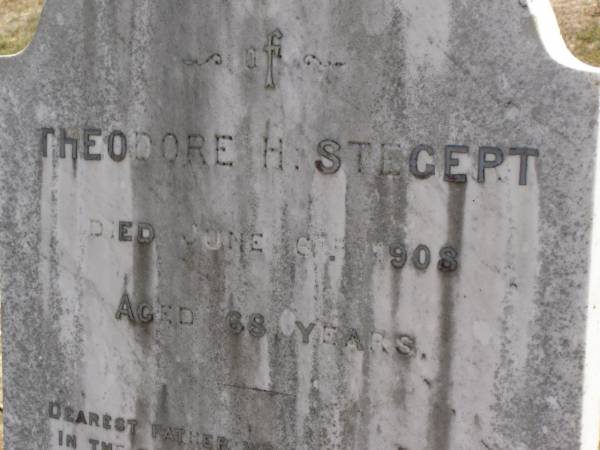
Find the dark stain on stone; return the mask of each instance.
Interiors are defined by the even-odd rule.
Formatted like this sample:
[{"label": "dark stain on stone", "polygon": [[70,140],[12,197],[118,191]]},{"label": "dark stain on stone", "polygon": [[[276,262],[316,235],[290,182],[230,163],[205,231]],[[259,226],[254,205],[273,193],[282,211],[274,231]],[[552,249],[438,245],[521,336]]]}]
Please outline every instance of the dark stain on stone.
[{"label": "dark stain on stone", "polygon": [[[149,405],[147,392],[144,391],[142,385],[138,385],[136,390],[135,405],[135,420],[137,420],[138,424],[144,424],[151,423],[152,418],[149,413]],[[138,433],[134,434],[130,434],[129,437],[130,445],[134,445],[136,443]]]},{"label": "dark stain on stone", "polygon": [[[453,385],[452,374],[452,366],[454,347],[455,326],[454,307],[454,285],[457,281],[457,274],[440,273],[441,291],[441,309],[438,321],[439,336],[438,334],[439,362],[438,372],[435,379],[435,390],[432,397],[428,425],[428,446],[437,450],[446,450],[450,449],[453,410],[450,405],[450,396]],[[465,200],[466,196],[466,184],[455,184],[449,183],[447,214],[448,228],[447,243],[453,245],[461,255],[462,245]]]},{"label": "dark stain on stone", "polygon": [[[83,25],[85,32],[83,33],[83,43],[84,53],[87,58],[86,64],[82,64],[80,69],[82,73],[80,79],[82,95],[86,102],[91,103],[96,96],[98,49],[99,41],[96,35],[98,23],[98,3],[93,0],[85,0],[82,6],[83,16]],[[89,105],[90,109],[96,113],[91,116],[104,117],[100,114],[103,107],[103,102]],[[79,142],[81,155],[83,141],[80,138]],[[89,117],[91,113],[87,112],[81,117]],[[91,123],[86,123],[85,126],[98,126]],[[73,161],[74,168],[76,168],[76,160]]]},{"label": "dark stain on stone", "polygon": [[[281,339],[279,332],[273,336],[268,334],[269,344],[269,357],[270,377],[272,385],[280,387],[283,391],[293,393],[292,399],[274,399],[273,405],[265,405],[273,419],[273,436],[277,436],[279,445],[285,448],[292,448],[295,444],[296,420],[297,422],[296,396],[299,382],[298,375],[299,371],[296,341],[285,338]],[[273,287],[271,298],[272,304],[270,318],[280,317],[286,309],[294,309],[294,294],[296,266],[295,262],[294,247],[287,245],[274,247],[273,261],[270,266]],[[281,210],[281,221],[279,233],[284,238],[295,234],[295,225],[291,219],[288,205],[285,201]],[[270,321],[275,319],[266,319]]]},{"label": "dark stain on stone", "polygon": [[163,383],[160,388],[158,395],[157,402],[157,409],[156,413],[157,419],[162,421],[162,423],[169,424],[169,402],[168,400],[169,396],[168,391],[168,387],[166,383]]},{"label": "dark stain on stone", "polygon": [[[153,275],[156,265],[156,261],[154,257],[155,249],[155,243],[148,245],[140,245],[133,243],[133,295],[131,299],[132,305],[136,305],[142,302],[153,304],[154,300],[153,285]],[[142,344],[146,350],[150,350],[152,343],[152,338],[154,326],[150,323],[137,327]]]}]

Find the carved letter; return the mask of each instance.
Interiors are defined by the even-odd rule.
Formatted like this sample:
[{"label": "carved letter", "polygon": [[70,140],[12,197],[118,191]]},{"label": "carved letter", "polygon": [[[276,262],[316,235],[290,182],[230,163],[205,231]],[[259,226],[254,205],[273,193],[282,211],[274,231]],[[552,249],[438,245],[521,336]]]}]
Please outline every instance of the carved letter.
[{"label": "carved letter", "polygon": [[539,150],[531,148],[512,148],[508,151],[510,155],[516,155],[520,156],[520,164],[519,181],[519,185],[527,185],[528,159],[528,157],[539,157]]},{"label": "carved letter", "polygon": [[[101,160],[102,154],[94,154],[90,153],[90,149],[95,146],[96,142],[90,138],[100,136],[102,134],[100,129],[84,129],[83,140],[83,156],[84,160],[89,160],[94,161]],[[76,145],[72,148],[76,150]],[[72,159],[76,159],[75,154]]]},{"label": "carved letter", "polygon": [[333,153],[339,151],[341,147],[335,140],[327,139],[320,142],[317,150],[318,154],[328,161],[327,165],[321,160],[317,160],[315,163],[317,170],[325,174],[334,174],[341,168],[341,158],[337,155]]},{"label": "carved letter", "polygon": [[[479,151],[478,172],[477,181],[481,183],[485,182],[485,169],[498,167],[504,160],[504,154],[500,148],[492,147],[480,147]],[[487,155],[492,155],[494,159],[488,160]]]},{"label": "carved letter", "polygon": [[[54,128],[42,128],[41,131],[42,131],[40,143],[40,148],[42,156],[43,157],[47,157],[48,153],[48,138],[47,140],[48,135],[52,135],[56,134]],[[64,153],[60,156],[63,158],[65,157]]]},{"label": "carved letter", "polygon": [[61,129],[61,134],[59,146],[59,154],[60,158],[65,158],[66,154],[66,145],[71,145],[72,159],[75,160],[77,159],[78,151],[78,143],[77,139],[73,138],[67,136],[65,129]]},{"label": "carved letter", "polygon": [[70,407],[65,407],[64,410],[64,415],[63,417],[65,421],[72,423],[74,423],[75,419],[73,416],[74,414],[74,410]]},{"label": "carved letter", "polygon": [[296,246],[296,250],[299,255],[304,256],[309,256],[311,249],[310,242],[309,238],[304,237],[300,237],[297,241]]},{"label": "carved letter", "polygon": [[87,423],[84,412],[80,410],[75,421],[75,424],[79,424],[81,423],[85,425],[87,425]]},{"label": "carved letter", "polygon": [[213,449],[213,436],[209,434],[203,434],[202,438],[202,442],[203,448],[208,449]]},{"label": "carved letter", "polygon": [[219,436],[217,440],[217,450],[229,450],[229,442],[227,438],[220,436]]},{"label": "carved letter", "polygon": [[211,231],[207,229],[207,231],[204,238],[204,242],[207,248],[207,249],[215,251],[220,249],[222,245],[222,241],[221,234],[219,231],[214,231],[215,235],[215,242],[210,242],[210,235]]},{"label": "carved letter", "polygon": [[372,148],[371,147],[371,143],[367,142],[354,141],[350,141],[349,140],[348,145],[354,145],[358,146],[358,161],[357,159],[358,171],[360,173],[362,173],[363,167],[363,150]]},{"label": "carved letter", "polygon": [[264,158],[263,165],[265,169],[268,168],[268,164],[269,156],[272,152],[278,155],[278,162],[277,167],[279,170],[283,170],[283,141],[281,138],[277,139],[278,146],[277,148],[269,147],[269,138],[264,136]]},{"label": "carved letter", "polygon": [[396,176],[401,175],[401,167],[402,163],[398,162],[398,161],[401,156],[402,150],[400,146],[396,144],[384,143],[381,146],[381,167],[380,174],[387,176]]},{"label": "carved letter", "polygon": [[352,342],[355,346],[357,351],[363,351],[363,347],[361,341],[360,336],[357,330],[353,328],[351,328],[345,344],[347,346]]},{"label": "carved letter", "polygon": [[404,356],[412,356],[415,354],[416,346],[416,342],[414,338],[410,336],[402,335],[396,339],[396,349],[398,353]]},{"label": "carved letter", "polygon": [[49,405],[49,417],[53,419],[60,419],[61,412],[61,408],[59,403],[57,402],[50,402]]},{"label": "carved letter", "polygon": [[140,322],[144,323],[148,323],[154,320],[153,310],[152,306],[146,303],[142,303],[138,305],[137,311]]},{"label": "carved letter", "polygon": [[88,422],[90,426],[94,426],[99,427],[99,418],[98,414],[91,412],[90,411],[88,418]]},{"label": "carved letter", "polygon": [[129,297],[127,293],[124,293],[120,301],[118,309],[115,316],[117,320],[121,320],[121,316],[126,315],[130,321],[135,322],[135,318]]},{"label": "carved letter", "polygon": [[260,241],[263,237],[263,233],[252,233],[251,238],[252,243],[251,247],[251,251],[254,251],[263,252],[262,245]]},{"label": "carved letter", "polygon": [[[139,160],[147,160],[150,156],[152,148],[152,141],[151,137],[148,133],[142,132],[135,132],[135,158]],[[143,149],[140,149],[140,136],[146,138],[146,145],[142,145]]]},{"label": "carved letter", "polygon": [[131,435],[135,435],[136,433],[137,420],[133,420],[131,419],[126,421],[130,428],[130,433]]},{"label": "carved letter", "polygon": [[459,166],[459,160],[453,157],[453,153],[468,153],[468,146],[451,145],[445,146],[445,161],[444,180],[448,182],[462,183],[466,183],[467,179],[466,174],[452,174],[452,167]]},{"label": "carved letter", "polygon": [[282,54],[282,49],[280,41],[283,37],[283,33],[279,29],[275,29],[274,31],[268,34],[267,39],[267,43],[264,48],[264,50],[267,54],[267,80],[265,86],[268,89],[274,89],[276,86],[274,75],[274,57],[281,58]]},{"label": "carved letter", "polygon": [[154,240],[155,234],[153,227],[147,223],[139,223],[138,228],[138,232],[137,239],[139,243],[144,244],[150,244]]},{"label": "carved letter", "polygon": [[335,338],[337,330],[337,327],[332,325],[325,324],[323,327],[323,343],[329,343],[327,344],[337,345]]},{"label": "carved letter", "polygon": [[301,321],[296,321],[295,323],[302,335],[302,341],[304,344],[308,344],[310,335],[313,330],[315,326],[315,322],[311,322],[308,326],[309,327],[304,327],[304,326]]},{"label": "carved letter", "polygon": [[[122,131],[116,130],[109,135],[108,142],[108,153],[111,159],[116,162],[120,162],[124,160],[126,156],[127,152],[127,139],[125,135]],[[120,139],[120,152],[116,153],[114,149],[114,142],[117,137]]]},{"label": "carved letter", "polygon": [[125,420],[122,418],[119,418],[115,419],[115,429],[120,432],[121,432],[125,431]]},{"label": "carved letter", "polygon": [[223,166],[232,166],[234,161],[230,160],[225,161],[221,160],[220,155],[222,153],[227,153],[227,148],[220,142],[225,140],[229,141],[233,141],[233,137],[228,135],[216,135],[216,164]]},{"label": "carved letter", "polygon": [[435,167],[433,164],[427,163],[424,171],[419,170],[418,165],[418,161],[420,153],[423,152],[427,153],[431,158],[435,154],[431,146],[425,145],[417,145],[412,151],[410,157],[409,165],[411,174],[420,179],[425,179],[435,174]]},{"label": "carved letter", "polygon": [[132,227],[132,222],[126,221],[120,221],[119,224],[119,240],[122,241],[132,241],[132,236],[128,234],[128,229]]},{"label": "carved letter", "polygon": [[179,310],[179,320],[180,324],[185,325],[192,325],[194,322],[194,315],[193,311],[189,309],[184,307],[180,307]]},{"label": "carved letter", "polygon": [[90,235],[96,237],[98,237],[102,235],[103,231],[103,226],[101,222],[97,220],[93,219],[90,219]]},{"label": "carved letter", "polygon": [[[202,151],[205,141],[204,136],[197,134],[189,134],[188,137],[188,160],[191,161],[192,159],[192,150],[197,150],[199,155],[202,160],[202,164],[205,165],[207,164]],[[198,141],[197,144],[193,142]]]},{"label": "carved letter", "polygon": [[[162,143],[162,153],[164,158],[170,161],[174,161],[177,158],[179,149],[178,144],[178,140],[175,134],[171,133],[167,133],[163,138]],[[170,152],[167,144],[167,141],[170,137],[174,144]]]},{"label": "carved letter", "polygon": [[66,439],[65,446],[68,447],[76,449],[77,447],[77,437],[74,435],[66,435]]}]

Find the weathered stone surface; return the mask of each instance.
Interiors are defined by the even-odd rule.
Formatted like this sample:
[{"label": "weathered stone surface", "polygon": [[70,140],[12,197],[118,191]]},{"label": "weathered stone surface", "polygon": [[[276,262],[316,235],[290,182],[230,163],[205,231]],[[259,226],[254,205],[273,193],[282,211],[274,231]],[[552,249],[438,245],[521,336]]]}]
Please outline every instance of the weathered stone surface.
[{"label": "weathered stone surface", "polygon": [[565,450],[581,448],[581,436],[598,100],[591,76],[559,66],[543,49],[530,13],[517,1],[388,0],[134,1],[48,0],[37,37],[24,54],[0,61],[1,276],[7,449],[87,449],[244,449]]}]

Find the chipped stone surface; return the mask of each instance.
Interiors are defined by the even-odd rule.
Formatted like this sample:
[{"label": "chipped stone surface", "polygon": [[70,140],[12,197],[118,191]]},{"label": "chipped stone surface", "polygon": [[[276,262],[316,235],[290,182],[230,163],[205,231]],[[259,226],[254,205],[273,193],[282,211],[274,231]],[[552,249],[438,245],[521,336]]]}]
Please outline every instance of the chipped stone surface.
[{"label": "chipped stone surface", "polygon": [[0,60],[0,212],[0,232],[5,392],[5,444],[7,449],[179,449],[568,450],[580,447],[598,100],[591,76],[561,67],[544,52],[530,13],[518,1],[398,0],[134,1],[48,0],[35,41],[20,56]]}]

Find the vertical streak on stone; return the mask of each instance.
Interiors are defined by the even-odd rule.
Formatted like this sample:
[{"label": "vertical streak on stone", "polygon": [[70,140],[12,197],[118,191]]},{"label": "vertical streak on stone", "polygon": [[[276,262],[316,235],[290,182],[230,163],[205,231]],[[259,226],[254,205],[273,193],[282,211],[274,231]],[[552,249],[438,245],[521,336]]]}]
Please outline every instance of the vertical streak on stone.
[{"label": "vertical streak on stone", "polygon": [[[271,386],[276,390],[281,390],[287,392],[298,392],[298,357],[295,346],[288,347],[287,342],[277,334],[269,341],[269,362]],[[277,249],[270,270],[274,288],[271,295],[278,308],[272,317],[280,317],[284,309],[293,307],[295,272],[294,256],[289,246],[284,245]],[[297,417],[295,399],[288,397],[283,397],[265,405],[265,414],[270,414],[273,433],[285,439],[285,448],[294,446],[295,433]],[[284,202],[281,208],[281,217],[280,230],[281,236],[288,236],[293,235],[293,225],[290,221],[288,204]],[[259,228],[259,223],[255,221],[255,229]]]},{"label": "vertical streak on stone", "polygon": [[[131,8],[129,15],[130,33],[128,37],[129,46],[128,65],[128,76],[129,96],[124,102],[123,106],[127,119],[128,128],[137,131],[147,129],[144,111],[146,107],[144,91],[149,71],[148,67],[147,56],[141,49],[151,46],[150,40],[149,23],[153,8],[145,1],[137,4],[135,8]],[[155,405],[160,403],[161,397],[155,394],[156,387],[153,382],[156,377],[156,355],[152,350],[155,344],[158,325],[154,323],[139,327],[138,341],[144,352],[148,355],[143,377],[139,379],[136,388],[134,407],[135,417],[141,423],[150,423],[158,420],[153,410],[157,410]],[[131,197],[132,208],[136,204],[135,216],[139,219],[150,220],[139,209],[144,200],[136,201],[148,187],[143,184],[144,176],[140,172],[141,166],[140,162],[135,160],[135,143],[132,142],[127,161],[129,165]],[[139,277],[137,272],[132,274],[133,302],[147,302],[156,308],[155,290],[156,280],[153,280],[152,287],[144,283],[144,279]],[[149,261],[157,259],[156,249],[135,249],[133,256],[133,267],[139,267],[147,273]],[[133,449],[135,441],[141,439],[136,435],[130,435],[130,444]]]},{"label": "vertical streak on stone", "polygon": [[[441,273],[441,306],[439,318],[439,367],[436,379],[436,387],[430,410],[428,428],[428,448],[439,450],[449,450],[451,442],[451,422],[454,412],[450,404],[450,400],[452,384],[452,369],[453,343],[455,334],[454,305],[456,298],[454,298],[455,290],[453,285],[456,281],[456,274],[451,276]],[[462,252],[462,242],[464,215],[464,209],[466,193],[466,184],[449,184],[447,215],[448,224],[447,237],[447,243],[457,249],[460,255]]]}]

